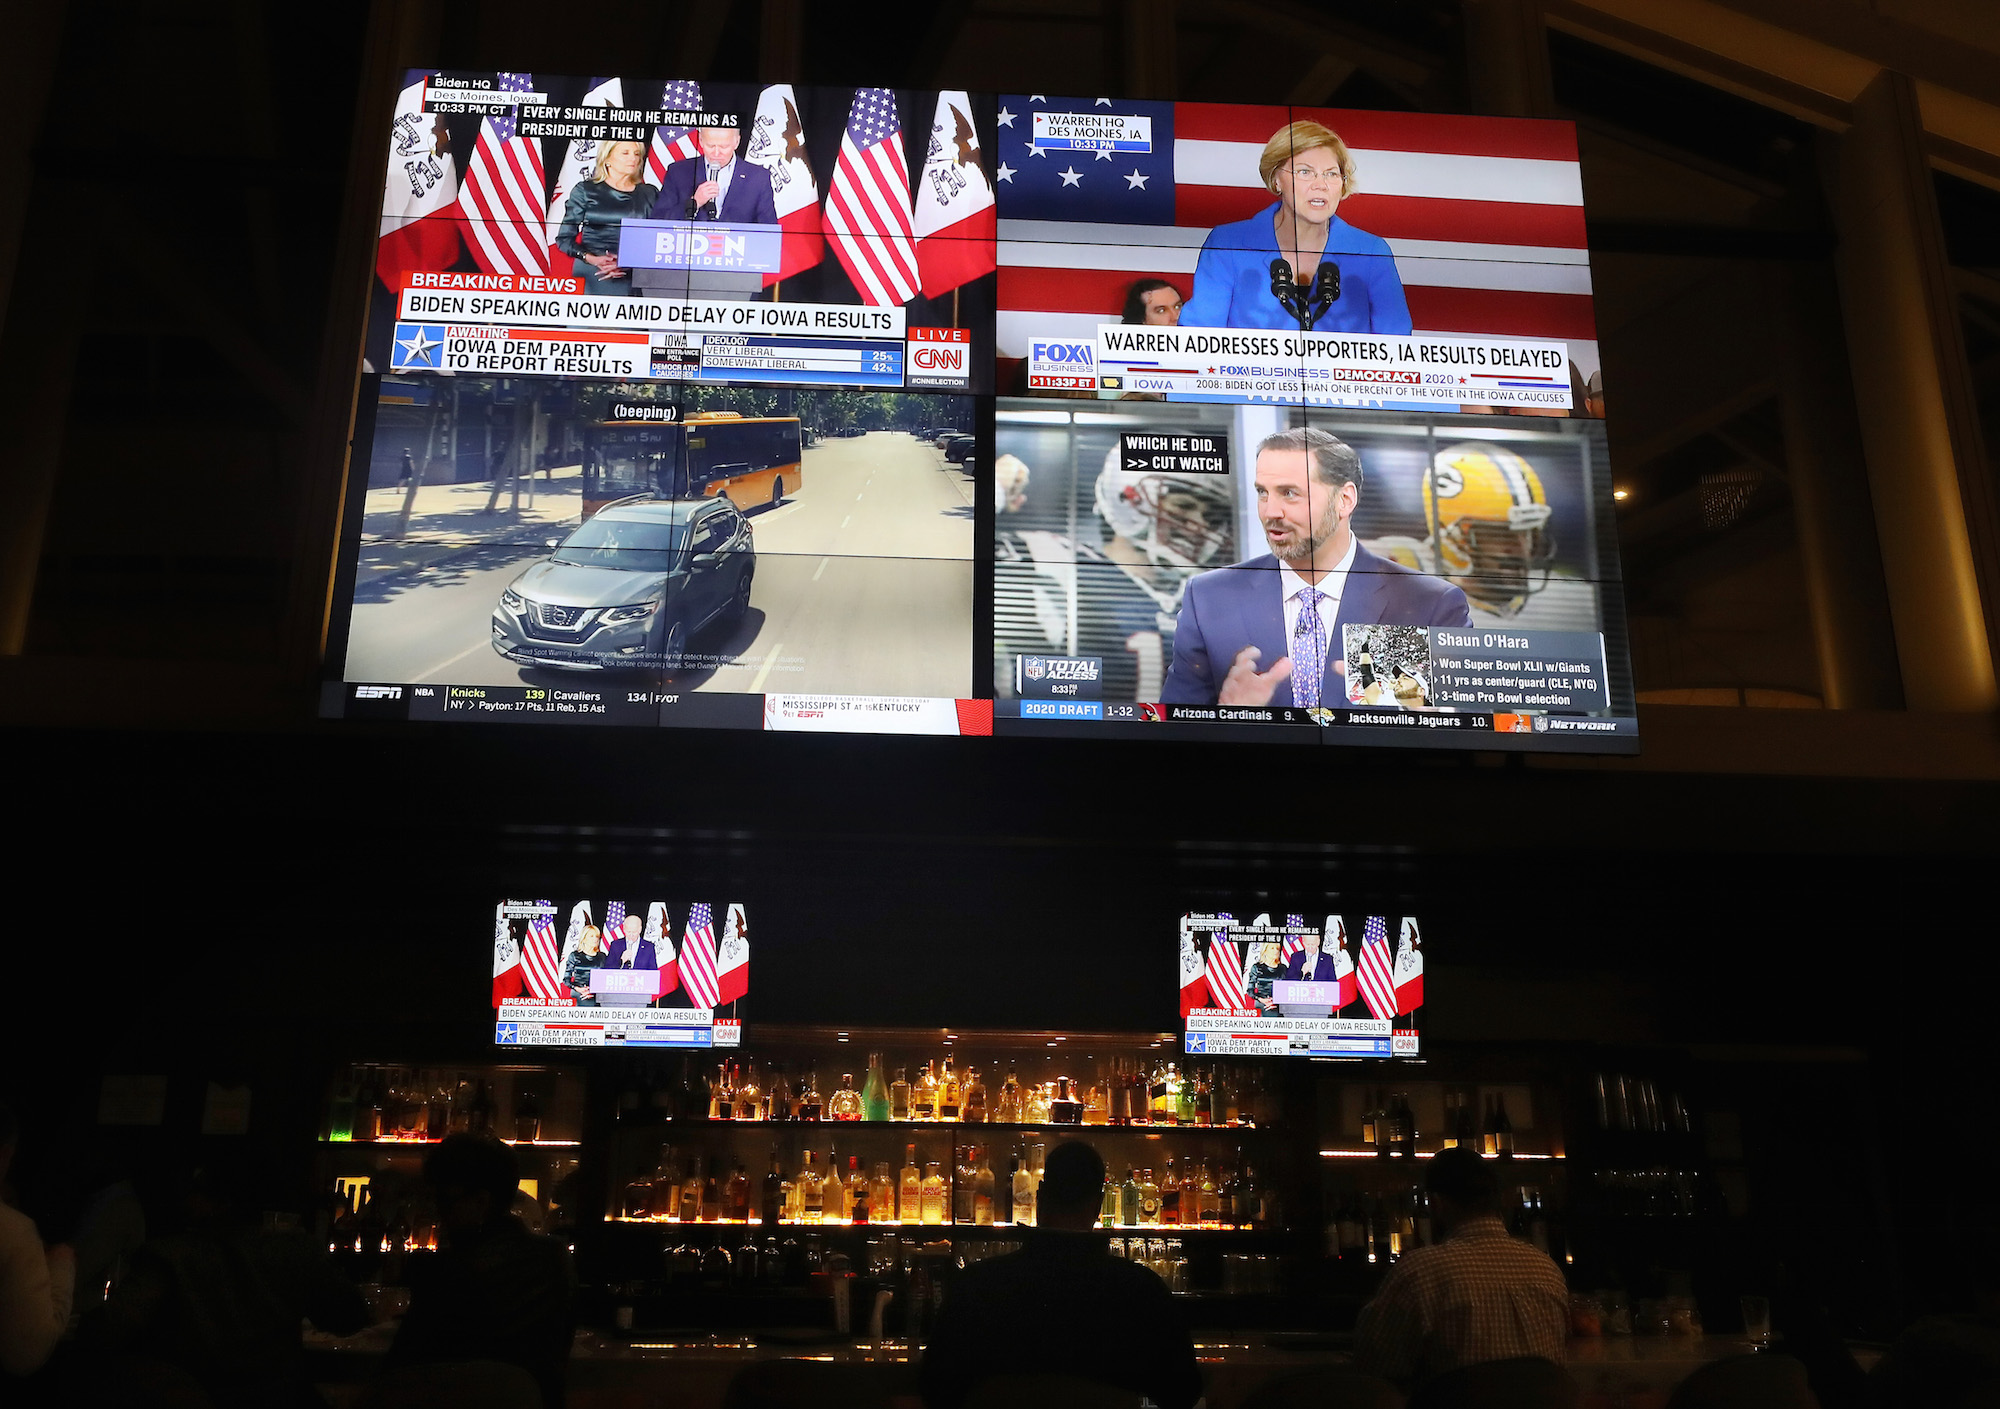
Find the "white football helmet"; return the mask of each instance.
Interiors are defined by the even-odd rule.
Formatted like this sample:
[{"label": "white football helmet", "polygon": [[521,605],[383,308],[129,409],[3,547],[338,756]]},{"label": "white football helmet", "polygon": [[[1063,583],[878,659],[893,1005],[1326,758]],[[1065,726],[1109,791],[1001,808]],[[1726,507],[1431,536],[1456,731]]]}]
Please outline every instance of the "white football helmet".
[{"label": "white football helmet", "polygon": [[1118,464],[1119,449],[1109,451],[1094,487],[1095,508],[1114,532],[1140,548],[1162,576],[1179,581],[1217,560],[1227,561],[1234,549],[1235,515],[1230,476],[1148,470],[1124,472]]}]

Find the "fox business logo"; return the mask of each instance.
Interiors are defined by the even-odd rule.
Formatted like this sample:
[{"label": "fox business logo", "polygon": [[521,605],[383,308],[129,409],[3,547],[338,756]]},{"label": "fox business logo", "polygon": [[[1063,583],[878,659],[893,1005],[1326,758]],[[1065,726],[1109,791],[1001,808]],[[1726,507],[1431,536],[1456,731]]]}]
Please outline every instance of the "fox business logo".
[{"label": "fox business logo", "polygon": [[1094,365],[1094,347],[1088,342],[1036,342],[1031,345],[1031,364],[1067,364],[1079,370],[1090,370]]},{"label": "fox business logo", "polygon": [[397,700],[402,698],[403,687],[396,685],[356,685],[354,689],[354,699],[359,700]]},{"label": "fox business logo", "polygon": [[1102,681],[1102,657],[1016,656],[1016,692],[1026,698],[1097,698]]}]

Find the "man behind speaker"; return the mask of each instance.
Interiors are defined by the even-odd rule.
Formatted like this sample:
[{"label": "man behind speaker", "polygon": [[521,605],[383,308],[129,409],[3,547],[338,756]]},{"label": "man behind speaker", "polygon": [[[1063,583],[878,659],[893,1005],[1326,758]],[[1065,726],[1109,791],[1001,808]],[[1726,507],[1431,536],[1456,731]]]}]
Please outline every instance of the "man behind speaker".
[{"label": "man behind speaker", "polygon": [[664,174],[659,198],[653,209],[653,219],[719,221],[737,224],[777,224],[777,217],[769,173],[764,167],[736,158],[741,138],[738,128],[702,128],[697,131],[700,155],[670,164]]},{"label": "man behind speaker", "polygon": [[1313,707],[1344,702],[1341,629],[1346,625],[1470,626],[1467,596],[1457,587],[1378,556],[1361,547],[1349,523],[1361,496],[1362,466],[1356,451],[1328,432],[1308,427],[1274,433],[1259,444],[1254,471],[1258,515],[1273,553],[1196,576],[1186,584],[1175,633],[1173,659],[1162,690],[1162,703]]}]

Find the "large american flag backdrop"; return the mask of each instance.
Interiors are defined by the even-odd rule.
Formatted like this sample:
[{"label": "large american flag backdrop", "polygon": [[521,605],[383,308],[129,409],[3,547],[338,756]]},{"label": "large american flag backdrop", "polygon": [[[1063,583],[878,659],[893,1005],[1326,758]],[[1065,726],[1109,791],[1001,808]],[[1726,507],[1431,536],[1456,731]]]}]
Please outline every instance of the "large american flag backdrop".
[{"label": "large american flag backdrop", "polygon": [[[1147,274],[1170,279],[1187,297],[1201,246],[1213,226],[1248,218],[1276,201],[1260,182],[1257,164],[1266,140],[1295,119],[1314,119],[1335,131],[1349,147],[1356,167],[1355,192],[1339,205],[1339,218],[1389,241],[1418,334],[1513,336],[1564,340],[1584,376],[1597,369],[1593,302],[1574,126],[1566,122],[1339,110],[1012,95],[999,98],[996,190],[999,221],[997,350],[1002,358],[1024,358],[1031,338],[1090,338],[1099,323],[1116,322],[1130,283]],[[1039,151],[1029,141],[1036,111],[1142,115],[1152,120],[1150,152]]]},{"label": "large american flag backdrop", "polygon": [[[548,252],[544,227],[547,193],[539,140],[518,135],[515,108],[495,110],[482,120],[475,150],[461,186],[459,205],[466,239],[481,269],[490,273],[546,275]],[[532,75],[502,72],[495,74],[495,88],[501,92],[533,93]]]},{"label": "large american flag backdrop", "polygon": [[1358,965],[1359,986],[1363,1000],[1376,1019],[1388,1019],[1397,1013],[1391,949],[1384,917],[1374,916],[1366,920]]},{"label": "large american flag backdrop", "polygon": [[560,980],[560,946],[555,933],[553,903],[539,900],[537,912],[528,924],[528,937],[522,948],[523,970],[529,992],[537,998],[554,999],[563,996]]},{"label": "large american flag backdrop", "polygon": [[679,959],[679,978],[694,1006],[712,1008],[718,1005],[717,953],[711,907],[708,903],[691,906]]}]

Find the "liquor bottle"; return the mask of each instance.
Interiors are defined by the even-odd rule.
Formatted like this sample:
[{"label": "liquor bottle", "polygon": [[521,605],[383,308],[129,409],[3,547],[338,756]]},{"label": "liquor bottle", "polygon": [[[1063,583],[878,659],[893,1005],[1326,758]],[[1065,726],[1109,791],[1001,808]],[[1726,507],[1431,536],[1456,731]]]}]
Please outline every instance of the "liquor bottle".
[{"label": "liquor bottle", "polygon": [[1342,1206],[1339,1216],[1341,1256],[1343,1260],[1350,1258],[1359,1259],[1366,1255],[1367,1237],[1363,1212],[1352,1199]]},{"label": "liquor bottle", "polygon": [[1022,1124],[1023,1111],[1022,1092],[1014,1067],[1010,1064],[1007,1076],[997,1095],[993,1115],[993,1121],[1008,1124]]},{"label": "liquor bottle", "polygon": [[1446,1089],[1442,1094],[1442,1112],[1440,1150],[1455,1148],[1458,1144],[1457,1122],[1462,1093]]},{"label": "liquor bottle", "polygon": [[764,1093],[756,1078],[754,1063],[745,1063],[735,1093],[735,1119],[755,1121],[767,1118],[764,1106]]},{"label": "liquor bottle", "polygon": [[1052,1123],[1052,1093],[1049,1084],[1039,1084],[1029,1089],[1024,1099],[1023,1119],[1026,1124],[1039,1125]]},{"label": "liquor bottle", "polygon": [[899,1066],[896,1080],[890,1087],[889,1104],[889,1118],[894,1121],[907,1121],[911,1119],[911,1085],[907,1079],[907,1068]]},{"label": "liquor bottle", "polygon": [[861,1093],[854,1090],[852,1073],[844,1073],[840,1088],[832,1093],[827,1104],[827,1116],[835,1121],[861,1121],[864,1113],[864,1102]]},{"label": "liquor bottle", "polygon": [[363,1079],[358,1089],[351,1137],[356,1141],[375,1141],[381,1138],[383,1123],[382,1097],[379,1085],[372,1075]]},{"label": "liquor bottle", "polygon": [[1170,1063],[1167,1096],[1168,1117],[1175,1125],[1191,1125],[1193,1121],[1191,1095],[1186,1076]]},{"label": "liquor bottle", "polygon": [[961,1091],[959,1079],[954,1069],[951,1055],[946,1055],[943,1070],[938,1082],[937,1099],[938,1103],[937,1118],[942,1121],[955,1121],[959,1120]]},{"label": "liquor bottle", "polygon": [[870,1053],[868,1071],[862,1092],[863,1118],[874,1123],[890,1120],[890,1091],[883,1072],[882,1053]]},{"label": "liquor bottle", "polygon": [[794,1102],[794,1119],[803,1122],[819,1122],[823,1117],[823,1103],[817,1086],[816,1071],[809,1071],[804,1080],[803,1087]]},{"label": "liquor bottle", "polygon": [[1013,1220],[1017,1226],[1035,1226],[1037,1214],[1037,1184],[1032,1172],[1024,1160],[1018,1161],[1011,1179],[1011,1197]]},{"label": "liquor bottle", "polygon": [[1105,1126],[1109,1124],[1110,1090],[1108,1079],[1101,1077],[1090,1083],[1086,1090],[1081,1091],[1084,1107],[1082,1123],[1087,1126]]},{"label": "liquor bottle", "polygon": [[351,1076],[335,1085],[329,1107],[328,1140],[335,1142],[347,1142],[353,1139],[356,1120],[357,1090]]},{"label": "liquor bottle", "polygon": [[1151,1124],[1173,1124],[1176,1118],[1168,1103],[1168,1080],[1169,1064],[1163,1064],[1154,1071],[1149,1086],[1148,1116]]},{"label": "liquor bottle", "polygon": [[633,1178],[625,1188],[623,1200],[623,1215],[627,1218],[645,1218],[651,1215],[653,1181],[647,1165],[642,1161],[635,1170]]},{"label": "liquor bottle", "polygon": [[1361,1123],[1361,1143],[1372,1149],[1378,1146],[1378,1127],[1380,1119],[1380,1112],[1377,1095],[1370,1092],[1363,1095],[1364,1106]]},{"label": "liquor bottle", "polygon": [[1255,1181],[1254,1168],[1243,1162],[1240,1149],[1238,1155],[1240,1173],[1232,1183],[1231,1220],[1238,1228],[1255,1226],[1260,1204],[1260,1194]]},{"label": "liquor bottle", "polygon": [[967,1123],[986,1123],[989,1118],[988,1090],[976,1069],[968,1068],[962,1087],[961,1120]]},{"label": "liquor bottle", "polygon": [[1128,1173],[1120,1189],[1120,1206],[1117,1220],[1121,1225],[1136,1226],[1140,1223],[1140,1204],[1142,1193],[1136,1169],[1128,1168]]},{"label": "liquor bottle", "polygon": [[749,1179],[743,1165],[738,1161],[729,1177],[723,1192],[722,1217],[733,1222],[747,1223],[749,1218]]},{"label": "liquor bottle", "polygon": [[1019,1156],[1009,1156],[1009,1166],[1006,1174],[996,1176],[994,1191],[993,1217],[996,1224],[1010,1224],[1015,1222],[1013,1207],[1013,1189],[1019,1169]]},{"label": "liquor bottle", "polygon": [[1210,1072],[1204,1069],[1192,1081],[1193,1123],[1198,1126],[1213,1125],[1213,1114],[1214,1094]]},{"label": "liquor bottle", "polygon": [[769,1170],[764,1178],[760,1210],[761,1220],[765,1227],[775,1229],[783,1217],[786,1181],[783,1173],[778,1147],[774,1144],[771,1151]]},{"label": "liquor bottle", "polygon": [[990,1165],[990,1153],[982,1147],[974,1176],[973,1219],[975,1225],[990,1226],[995,1222],[994,1173]]},{"label": "liquor bottle", "polygon": [[1170,1157],[1165,1168],[1165,1172],[1159,1186],[1159,1223],[1164,1226],[1178,1226],[1181,1221],[1181,1183],[1175,1167],[1175,1160]]},{"label": "liquor bottle", "polygon": [[849,1160],[849,1172],[845,1188],[845,1198],[848,1220],[852,1225],[861,1226],[871,1223],[872,1190],[869,1181],[861,1169],[859,1157],[850,1155]]},{"label": "liquor bottle", "polygon": [[532,1088],[521,1088],[515,1100],[514,1123],[514,1136],[517,1143],[534,1143],[541,1138],[541,1116],[540,1103]]},{"label": "liquor bottle", "polygon": [[700,1218],[705,1222],[715,1222],[721,1215],[721,1205],[720,1190],[715,1174],[716,1160],[712,1157],[709,1162],[707,1176],[702,1184]]},{"label": "liquor bottle", "polygon": [[1203,1225],[1213,1225],[1221,1222],[1219,1188],[1209,1163],[1204,1159],[1199,1166],[1198,1193],[1198,1216],[1196,1221]]},{"label": "liquor bottle", "polygon": [[899,1203],[899,1221],[903,1224],[918,1224],[921,1220],[921,1179],[915,1160],[916,1145],[912,1143],[906,1146],[906,1162],[900,1174]]},{"label": "liquor bottle", "polygon": [[951,1185],[952,1223],[969,1226],[973,1221],[973,1203],[977,1150],[971,1147],[955,1147],[954,1152],[954,1178]]},{"label": "liquor bottle", "polygon": [[1515,1152],[1514,1128],[1505,1107],[1504,1093],[1495,1093],[1495,1153],[1502,1158],[1511,1159]]},{"label": "liquor bottle", "polygon": [[869,1183],[869,1203],[871,1222],[893,1224],[897,1222],[896,1185],[889,1163],[885,1161],[876,1161],[874,1168],[874,1174]]},{"label": "liquor bottle", "polygon": [[803,1155],[803,1166],[795,1182],[799,1191],[799,1198],[802,1222],[809,1225],[817,1225],[824,1222],[824,1186],[821,1174],[815,1165],[815,1155],[809,1148]]},{"label": "liquor bottle", "polygon": [[1106,1177],[1098,1222],[1101,1227],[1110,1228],[1118,1226],[1122,1220],[1122,1185],[1114,1178]]},{"label": "liquor bottle", "polygon": [[911,1119],[917,1121],[930,1121],[937,1118],[937,1081],[930,1062],[926,1062],[913,1088],[911,1102]]},{"label": "liquor bottle", "polygon": [[821,1185],[822,1222],[837,1222],[845,1218],[846,1194],[837,1148],[830,1147],[824,1166]]},{"label": "liquor bottle", "polygon": [[1050,1103],[1049,1119],[1051,1123],[1061,1125],[1078,1125],[1082,1124],[1083,1105],[1071,1095],[1071,1085],[1069,1077],[1060,1077],[1057,1081],[1057,1095]]},{"label": "liquor bottle", "polygon": [[1415,1159],[1419,1134],[1415,1112],[1410,1104],[1407,1093],[1399,1093],[1398,1097],[1402,1145],[1401,1154],[1406,1158]]},{"label": "liquor bottle", "polygon": [[717,1076],[711,1086],[710,1119],[726,1121],[733,1118],[734,1105],[727,1064],[718,1064]]},{"label": "liquor bottle", "polygon": [[1415,1225],[1419,1246],[1431,1246],[1434,1242],[1432,1212],[1428,1191],[1419,1187],[1414,1191],[1415,1213]]},{"label": "liquor bottle", "polygon": [[766,1095],[767,1119],[776,1122],[789,1122],[793,1117],[793,1093],[782,1064],[772,1063],[770,1070]]},{"label": "liquor bottle", "polygon": [[658,1171],[652,1183],[648,1205],[648,1216],[657,1219],[677,1219],[679,1204],[680,1174],[673,1147],[669,1145],[663,1148]]},{"label": "liquor bottle", "polygon": [[1158,1226],[1160,1219],[1160,1209],[1161,1193],[1151,1168],[1142,1169],[1139,1183],[1140,1191],[1140,1223],[1149,1226]]},{"label": "liquor bottle", "polygon": [[1481,1153],[1489,1156],[1498,1154],[1498,1135],[1494,1096],[1488,1092],[1483,1098],[1483,1113],[1481,1139]]},{"label": "liquor bottle", "polygon": [[679,1215],[681,1223],[691,1223],[700,1221],[703,1182],[701,1176],[701,1157],[697,1155],[691,1161],[687,1178],[682,1182]]},{"label": "liquor bottle", "polygon": [[921,1222],[926,1225],[941,1225],[945,1222],[946,1210],[945,1181],[936,1162],[926,1164],[926,1173],[921,1186]]}]

